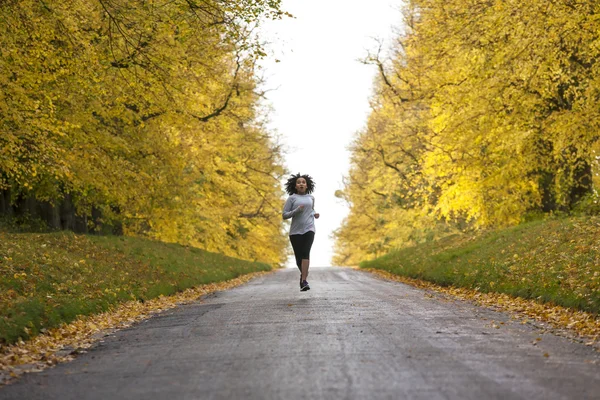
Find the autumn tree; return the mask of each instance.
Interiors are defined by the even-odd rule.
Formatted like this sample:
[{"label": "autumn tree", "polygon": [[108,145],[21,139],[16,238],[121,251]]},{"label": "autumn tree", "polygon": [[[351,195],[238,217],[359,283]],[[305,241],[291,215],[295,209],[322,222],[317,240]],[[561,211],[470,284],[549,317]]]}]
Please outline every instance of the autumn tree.
[{"label": "autumn tree", "polygon": [[[364,210],[367,203],[383,199],[374,186],[397,187],[390,192],[397,197],[416,196],[409,210],[421,216],[428,216],[429,227],[474,228],[501,226],[520,223],[529,213],[569,211],[584,199],[593,196],[594,148],[598,142],[598,110],[599,70],[598,23],[599,5],[592,1],[574,2],[566,0],[521,2],[508,0],[485,2],[474,0],[413,0],[405,10],[406,33],[399,36],[396,52],[389,62],[373,59],[381,74],[374,95],[375,103],[383,105],[374,108],[365,132],[360,133],[353,146],[353,163],[345,193],[356,210]],[[352,211],[338,234],[340,254],[347,248],[386,236],[385,228],[372,229],[367,240],[360,231],[350,232],[351,221],[358,216]],[[419,149],[410,153],[416,174],[396,173],[388,176],[378,172],[405,164],[395,154],[401,154],[407,149]],[[374,178],[358,196],[354,175],[359,170],[369,172]],[[411,222],[388,211],[379,214],[384,218],[383,227],[395,220],[402,225]],[[390,242],[377,251],[412,243],[405,234],[403,239]],[[376,129],[373,121],[381,119],[378,126],[395,126],[391,129]],[[373,257],[376,253],[365,251],[363,258]],[[392,205],[390,209],[407,207],[401,203]],[[420,231],[420,225],[412,225],[409,230]]]},{"label": "autumn tree", "polygon": [[282,172],[279,147],[260,122],[255,64],[264,54],[252,29],[263,17],[280,18],[279,1],[130,1],[110,0],[62,2],[29,0],[3,2],[0,6],[0,88],[0,188],[4,213],[23,207],[33,214],[45,214],[52,226],[74,229],[76,220],[82,225],[79,230],[100,229],[102,224],[122,226],[125,232],[196,245],[250,259],[278,262],[284,258],[284,245],[275,211],[280,209],[281,190],[277,183]]}]

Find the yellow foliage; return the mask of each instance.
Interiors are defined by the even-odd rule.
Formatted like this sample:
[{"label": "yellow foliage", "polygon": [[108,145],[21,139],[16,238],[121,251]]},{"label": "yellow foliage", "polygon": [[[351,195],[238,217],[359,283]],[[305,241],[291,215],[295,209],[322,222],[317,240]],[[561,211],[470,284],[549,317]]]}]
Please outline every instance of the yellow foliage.
[{"label": "yellow foliage", "polygon": [[[365,61],[376,65],[381,73],[374,90],[371,115],[366,127],[357,137],[352,148],[352,164],[344,194],[351,206],[350,214],[337,233],[337,263],[370,259],[395,247],[409,245],[424,237],[435,238],[457,229],[506,226],[521,223],[529,212],[569,211],[594,190],[593,171],[598,162],[593,149],[597,146],[600,127],[600,69],[596,61],[600,55],[600,40],[596,34],[600,29],[600,4],[591,0],[570,4],[564,2],[540,0],[529,1],[503,0],[484,3],[468,0],[411,0],[404,10],[406,30],[398,39],[392,58],[386,61],[372,55]],[[402,231],[394,230],[394,226],[404,226]]]},{"label": "yellow foliage", "polygon": [[11,198],[28,197],[59,204],[67,197],[72,199],[80,215],[91,215],[94,208],[101,211],[104,221],[123,223],[126,233],[147,235],[169,241],[192,244],[231,255],[273,263],[284,262],[286,243],[280,229],[281,189],[278,183],[283,171],[279,147],[260,121],[255,63],[264,54],[252,29],[262,17],[279,18],[286,14],[279,9],[280,1],[208,1],[208,8],[194,7],[194,3],[185,1],[44,1],[5,1],[0,7],[0,148],[0,191],[10,191]]}]

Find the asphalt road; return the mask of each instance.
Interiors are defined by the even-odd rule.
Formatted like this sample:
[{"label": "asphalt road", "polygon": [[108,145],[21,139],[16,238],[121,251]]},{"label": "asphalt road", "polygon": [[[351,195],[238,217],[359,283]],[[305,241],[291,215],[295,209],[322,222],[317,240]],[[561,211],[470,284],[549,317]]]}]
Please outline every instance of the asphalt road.
[{"label": "asphalt road", "polygon": [[299,292],[297,270],[284,270],[258,278],[243,286],[206,297],[202,301],[165,312],[133,327],[116,333],[76,360],[39,373],[28,374],[15,383],[0,389],[1,399],[275,399],[600,399],[600,355],[591,348],[512,319],[507,315],[449,299],[398,283],[385,281],[365,272],[342,268],[313,268],[309,277],[312,291]]}]

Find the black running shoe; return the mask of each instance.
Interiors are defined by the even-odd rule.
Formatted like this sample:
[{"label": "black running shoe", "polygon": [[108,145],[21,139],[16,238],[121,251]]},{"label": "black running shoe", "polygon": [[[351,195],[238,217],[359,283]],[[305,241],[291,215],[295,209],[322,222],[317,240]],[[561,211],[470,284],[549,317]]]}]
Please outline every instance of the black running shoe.
[{"label": "black running shoe", "polygon": [[302,281],[301,285],[301,289],[299,290],[304,291],[310,290],[310,287],[307,281],[305,280],[303,281]]}]

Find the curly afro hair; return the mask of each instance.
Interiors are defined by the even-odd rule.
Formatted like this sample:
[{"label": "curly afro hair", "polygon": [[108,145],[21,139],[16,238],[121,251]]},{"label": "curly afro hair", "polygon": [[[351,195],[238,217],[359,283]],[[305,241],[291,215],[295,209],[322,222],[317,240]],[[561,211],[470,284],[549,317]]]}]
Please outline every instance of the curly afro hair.
[{"label": "curly afro hair", "polygon": [[298,178],[303,178],[306,180],[307,186],[306,190],[306,194],[309,194],[313,192],[315,188],[315,183],[313,179],[310,175],[297,173],[297,174],[293,175],[286,181],[285,188],[286,192],[290,195],[297,193],[296,188],[296,182]]}]

